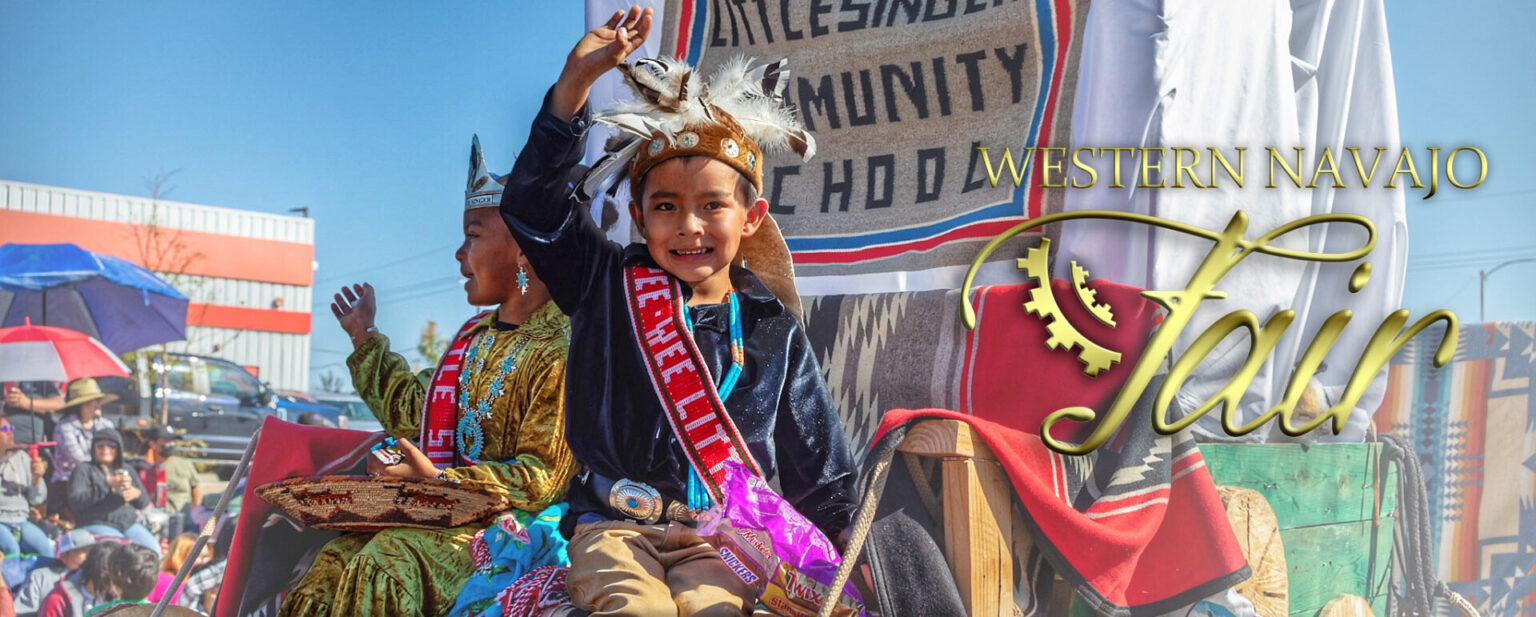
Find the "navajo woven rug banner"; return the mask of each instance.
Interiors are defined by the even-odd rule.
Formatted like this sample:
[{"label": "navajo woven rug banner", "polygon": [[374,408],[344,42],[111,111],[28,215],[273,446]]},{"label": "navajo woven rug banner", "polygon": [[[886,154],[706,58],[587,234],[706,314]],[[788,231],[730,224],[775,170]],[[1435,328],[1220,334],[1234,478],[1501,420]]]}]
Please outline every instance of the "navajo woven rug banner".
[{"label": "navajo woven rug banner", "polygon": [[[1027,217],[1061,209],[1061,192],[1027,188],[1039,184],[1042,170],[1035,160],[1022,169],[1025,189],[1014,189],[1009,171],[994,189],[975,147],[1013,143],[1015,160],[1019,145],[1065,146],[1069,138],[1079,34],[1088,3],[1074,0],[1038,0],[1002,3],[971,1],[848,3],[773,2],[745,3],[717,0],[669,0],[655,3],[661,34],[655,54],[683,58],[706,74],[735,56],[788,61],[789,77],[784,93],[818,143],[817,157],[803,165],[792,156],[769,157],[763,194],[786,237],[800,276],[914,271],[969,263],[982,243]],[[587,0],[588,17],[610,14],[624,2]],[[995,171],[1003,156],[1000,146],[990,154]]]}]

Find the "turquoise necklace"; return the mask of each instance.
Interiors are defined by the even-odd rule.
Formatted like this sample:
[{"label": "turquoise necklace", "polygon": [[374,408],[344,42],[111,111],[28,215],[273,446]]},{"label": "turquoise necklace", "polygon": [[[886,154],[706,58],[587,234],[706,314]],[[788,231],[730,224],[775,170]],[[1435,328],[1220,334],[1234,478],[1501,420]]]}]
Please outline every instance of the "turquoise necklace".
[{"label": "turquoise necklace", "polygon": [[[734,288],[727,293],[727,302],[729,306],[729,318],[728,325],[732,363],[721,383],[716,388],[717,394],[722,403],[728,398],[743,370],[745,356],[739,303]],[[708,490],[699,475],[699,471],[691,466],[688,483],[688,507],[695,512],[700,512],[711,507],[713,503]],[[693,330],[688,308],[685,302],[682,308],[683,322],[691,336]]]},{"label": "turquoise necklace", "polygon": [[456,438],[458,449],[467,461],[478,461],[484,445],[485,440],[481,422],[490,417],[492,405],[504,394],[506,377],[516,369],[523,351],[530,339],[524,335],[519,339],[509,354],[501,361],[484,397],[472,403],[470,396],[469,383],[471,375],[478,375],[485,367],[486,359],[495,340],[495,329],[482,334],[463,360],[465,369],[473,365],[472,370],[461,370],[459,376],[459,406],[462,414],[456,428]]}]

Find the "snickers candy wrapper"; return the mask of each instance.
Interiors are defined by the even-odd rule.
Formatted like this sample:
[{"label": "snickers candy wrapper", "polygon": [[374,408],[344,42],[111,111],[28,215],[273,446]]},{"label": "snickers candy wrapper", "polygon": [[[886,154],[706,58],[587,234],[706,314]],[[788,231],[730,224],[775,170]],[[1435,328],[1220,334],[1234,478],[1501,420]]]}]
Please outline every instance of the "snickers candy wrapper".
[{"label": "snickers candy wrapper", "polygon": [[[761,480],[741,465],[728,462],[727,477],[723,486],[725,501],[698,515],[700,537],[717,549],[721,558],[743,582],[758,595],[761,603],[776,614],[794,617],[814,617],[834,578],[841,559],[832,544],[819,530]],[[840,617],[869,617],[853,584],[845,584],[833,615]]]}]

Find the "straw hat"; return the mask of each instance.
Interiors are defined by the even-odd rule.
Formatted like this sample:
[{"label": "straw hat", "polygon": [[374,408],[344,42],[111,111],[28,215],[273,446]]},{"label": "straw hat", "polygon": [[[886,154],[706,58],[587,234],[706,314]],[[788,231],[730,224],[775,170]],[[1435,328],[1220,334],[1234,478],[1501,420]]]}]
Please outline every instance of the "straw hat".
[{"label": "straw hat", "polygon": [[63,409],[68,409],[84,403],[96,400],[100,400],[104,403],[113,401],[117,399],[116,395],[104,393],[95,379],[91,378],[82,378],[74,381],[68,385],[65,404]]}]

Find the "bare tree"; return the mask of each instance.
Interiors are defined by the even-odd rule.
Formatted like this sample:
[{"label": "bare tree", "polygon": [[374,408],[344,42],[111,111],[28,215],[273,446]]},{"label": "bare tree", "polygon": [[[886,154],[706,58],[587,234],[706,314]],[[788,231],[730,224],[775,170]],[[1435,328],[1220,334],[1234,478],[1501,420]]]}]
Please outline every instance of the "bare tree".
[{"label": "bare tree", "polygon": [[344,393],[347,386],[347,379],[333,371],[328,370],[319,376],[320,390],[327,392]]},{"label": "bare tree", "polygon": [[[191,274],[199,263],[207,258],[205,254],[190,247],[185,238],[185,230],[164,225],[160,201],[175,188],[168,184],[172,176],[180,170],[159,173],[146,180],[151,202],[149,214],[140,223],[130,226],[139,264],[163,277],[174,287],[193,300],[194,308],[189,310],[206,311],[209,303],[203,288],[206,281]],[[160,401],[159,417],[162,424],[168,422],[168,402],[163,395]],[[168,366],[168,345],[160,344],[157,357],[161,366]],[[166,371],[161,371],[158,381],[162,394],[168,386]]]}]

